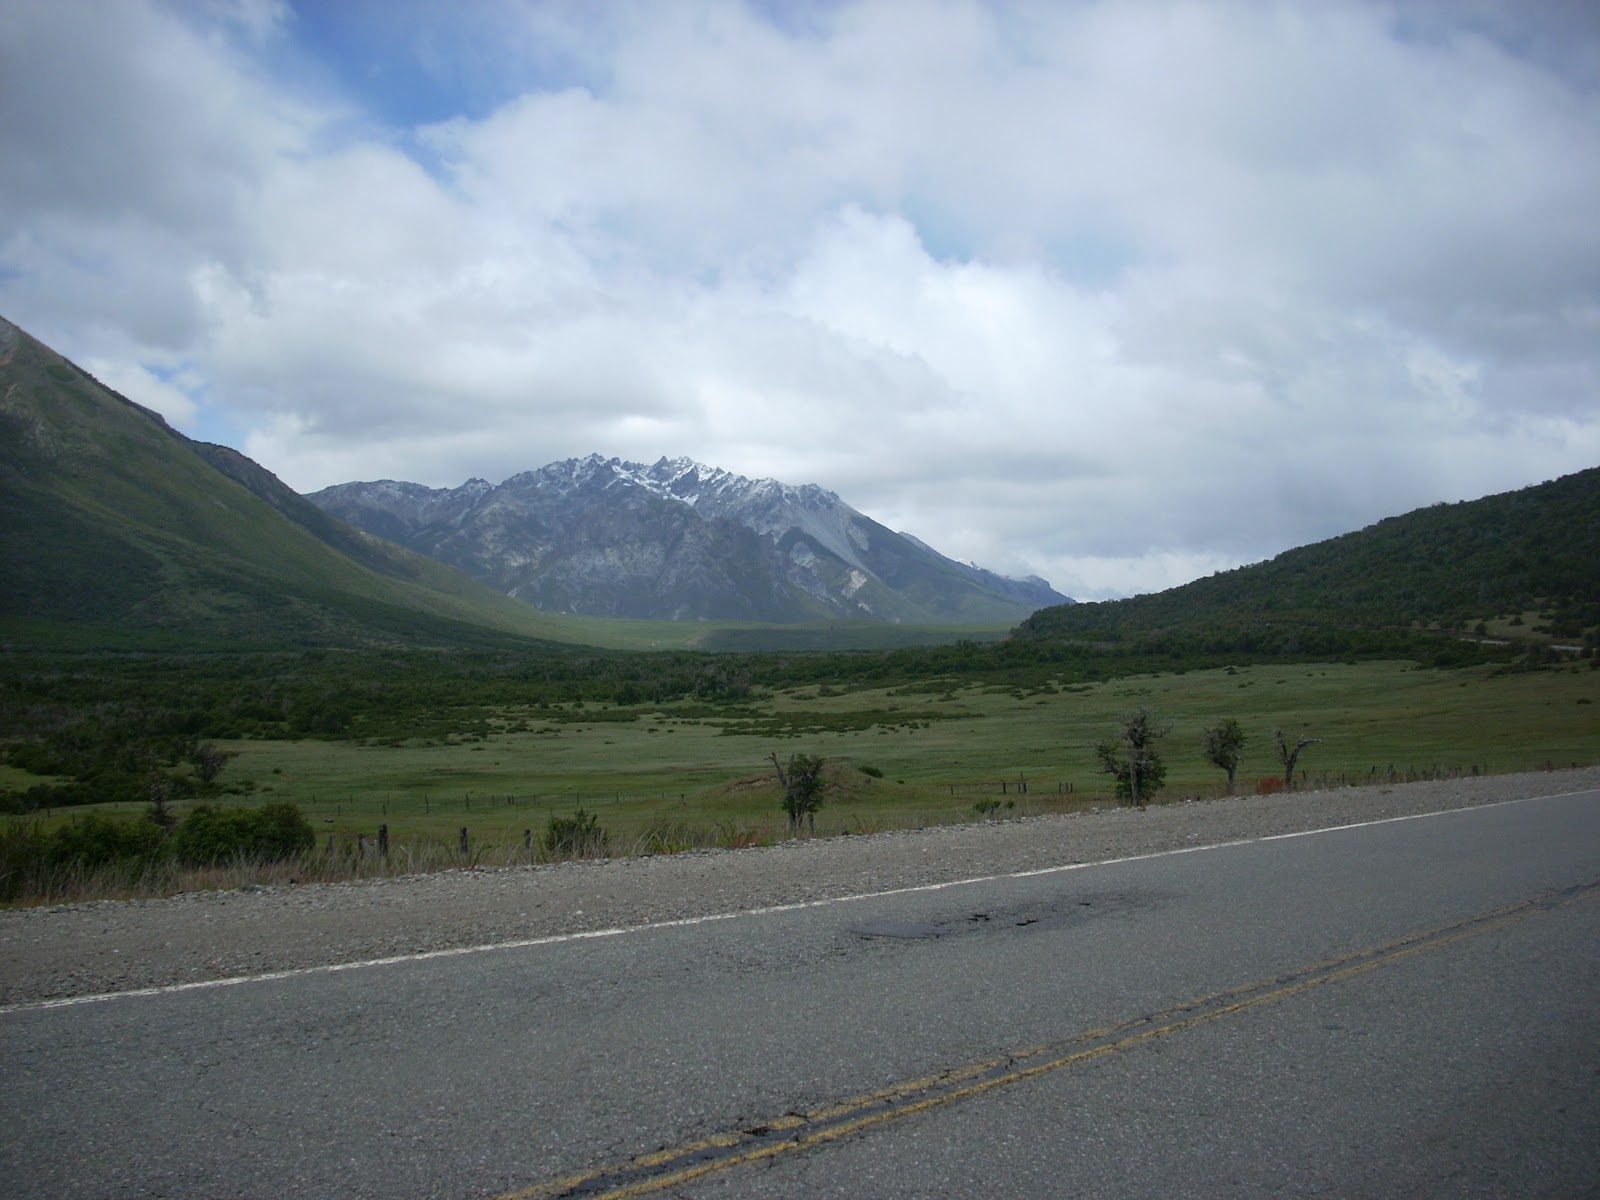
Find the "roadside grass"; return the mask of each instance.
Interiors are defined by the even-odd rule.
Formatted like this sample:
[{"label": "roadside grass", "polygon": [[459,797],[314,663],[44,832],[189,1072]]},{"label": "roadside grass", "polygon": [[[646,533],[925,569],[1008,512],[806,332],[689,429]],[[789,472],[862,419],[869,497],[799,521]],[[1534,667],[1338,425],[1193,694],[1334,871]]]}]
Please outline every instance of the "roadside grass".
[{"label": "roadside grass", "polygon": [[[836,694],[826,685],[809,685],[754,699],[733,713],[688,704],[505,711],[482,738],[440,744],[359,745],[346,742],[245,740],[224,744],[238,755],[223,778],[255,787],[245,804],[294,801],[318,832],[318,847],[300,860],[124,881],[86,879],[51,887],[52,896],[160,894],[174,891],[548,861],[541,843],[548,821],[582,809],[596,815],[612,856],[769,844],[789,836],[768,754],[814,753],[827,759],[827,795],[814,834],[835,836],[1110,806],[1110,779],[1096,771],[1093,749],[1133,707],[1146,707],[1172,731],[1160,748],[1170,770],[1157,802],[1221,795],[1225,777],[1201,757],[1201,731],[1226,716],[1239,719],[1247,735],[1239,791],[1282,776],[1273,747],[1274,730],[1322,739],[1302,753],[1296,789],[1316,789],[1451,774],[1495,774],[1600,762],[1600,674],[1585,662],[1517,674],[1486,667],[1443,671],[1391,663],[1268,665],[1133,677],[1068,687],[918,686]],[[29,816],[44,828],[103,805]],[[388,828],[389,860],[376,856],[378,825]],[[141,806],[122,805],[124,819],[138,819]]]}]

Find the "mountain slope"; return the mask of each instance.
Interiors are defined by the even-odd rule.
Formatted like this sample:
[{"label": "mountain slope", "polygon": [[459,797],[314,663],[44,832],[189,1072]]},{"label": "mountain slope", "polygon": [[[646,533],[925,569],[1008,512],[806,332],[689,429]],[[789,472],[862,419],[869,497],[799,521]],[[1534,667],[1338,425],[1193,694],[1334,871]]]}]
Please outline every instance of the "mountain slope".
[{"label": "mountain slope", "polygon": [[881,527],[820,487],[749,479],[679,458],[647,466],[594,456],[550,464],[495,485],[476,479],[452,490],[391,481],[340,484],[309,496],[313,503],[351,524],[452,565],[490,586],[547,610],[653,619],[736,619],[783,622],[847,618],[910,623],[994,623],[1015,621],[1042,605],[1069,602],[1040,579],[1014,580],[949,560],[917,540]]},{"label": "mountain slope", "polygon": [[0,617],[37,623],[90,625],[109,631],[163,632],[179,638],[318,641],[410,637],[474,638],[500,631],[536,636],[542,629],[535,615],[431,561],[334,522],[241,454],[193,442],[172,430],[159,416],[117,395],[10,323],[0,320],[0,538]]},{"label": "mountain slope", "polygon": [[1532,487],[1457,504],[1441,504],[1385,520],[1360,531],[1282,553],[1272,560],[1219,574],[1165,592],[1124,600],[1039,610],[1020,626],[1018,635],[1110,639],[1155,633],[1202,635],[1207,631],[1296,624],[1348,628],[1397,628],[1414,624],[1452,626],[1541,606],[1551,611],[1554,632],[1573,638],[1600,621],[1600,467]]}]

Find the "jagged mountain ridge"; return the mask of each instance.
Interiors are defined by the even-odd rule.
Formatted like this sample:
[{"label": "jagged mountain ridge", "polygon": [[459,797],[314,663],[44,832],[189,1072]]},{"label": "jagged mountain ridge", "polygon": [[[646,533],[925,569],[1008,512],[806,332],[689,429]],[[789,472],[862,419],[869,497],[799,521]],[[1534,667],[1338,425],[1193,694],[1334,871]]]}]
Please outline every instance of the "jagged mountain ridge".
[{"label": "jagged mountain ridge", "polygon": [[1043,606],[1072,602],[1038,578],[1016,580],[948,559],[916,539],[887,529],[820,487],[751,479],[685,458],[663,458],[649,466],[591,454],[515,475],[496,486],[478,478],[447,490],[390,480],[334,485],[306,498],[346,522],[456,567],[476,579],[544,610],[651,619],[738,619],[779,622],[852,618],[923,624],[1014,621]]}]

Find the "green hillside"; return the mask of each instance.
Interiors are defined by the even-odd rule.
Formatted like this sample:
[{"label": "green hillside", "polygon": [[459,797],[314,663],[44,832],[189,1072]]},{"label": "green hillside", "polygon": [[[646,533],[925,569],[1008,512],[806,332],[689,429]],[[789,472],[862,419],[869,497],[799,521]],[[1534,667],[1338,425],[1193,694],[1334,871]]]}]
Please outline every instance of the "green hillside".
[{"label": "green hillside", "polygon": [[0,507],[7,516],[0,528],[0,618],[11,638],[147,644],[332,643],[405,639],[456,643],[549,635],[551,622],[535,611],[473,583],[447,567],[333,522],[255,464],[227,449],[194,443],[172,430],[159,416],[123,398],[9,323],[0,321]]},{"label": "green hillside", "polygon": [[1533,611],[1544,613],[1544,633],[1576,642],[1600,624],[1600,467],[1535,486],[1464,503],[1442,504],[1384,520],[1363,530],[1286,552],[1269,561],[1218,574],[1164,592],[1118,601],[1049,608],[1033,614],[1018,630],[1019,636],[1115,641],[1160,636],[1222,642],[1312,636],[1317,632],[1422,628],[1460,629]]}]

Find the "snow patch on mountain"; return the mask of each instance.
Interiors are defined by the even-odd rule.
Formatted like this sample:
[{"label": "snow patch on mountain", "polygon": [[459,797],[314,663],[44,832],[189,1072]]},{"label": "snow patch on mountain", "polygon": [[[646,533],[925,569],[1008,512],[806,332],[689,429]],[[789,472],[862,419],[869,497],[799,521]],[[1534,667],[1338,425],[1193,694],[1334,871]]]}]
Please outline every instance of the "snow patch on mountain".
[{"label": "snow patch on mountain", "polygon": [[595,454],[548,464],[495,485],[476,478],[453,490],[392,481],[338,485],[309,497],[322,508],[360,527],[452,564],[479,579],[539,606],[602,615],[811,619],[821,616],[923,621],[1016,619],[1039,607],[1067,601],[1038,578],[1016,581],[948,559],[914,537],[889,531],[816,484],[790,485],[771,479],[752,479],[682,457],[641,464]]}]

